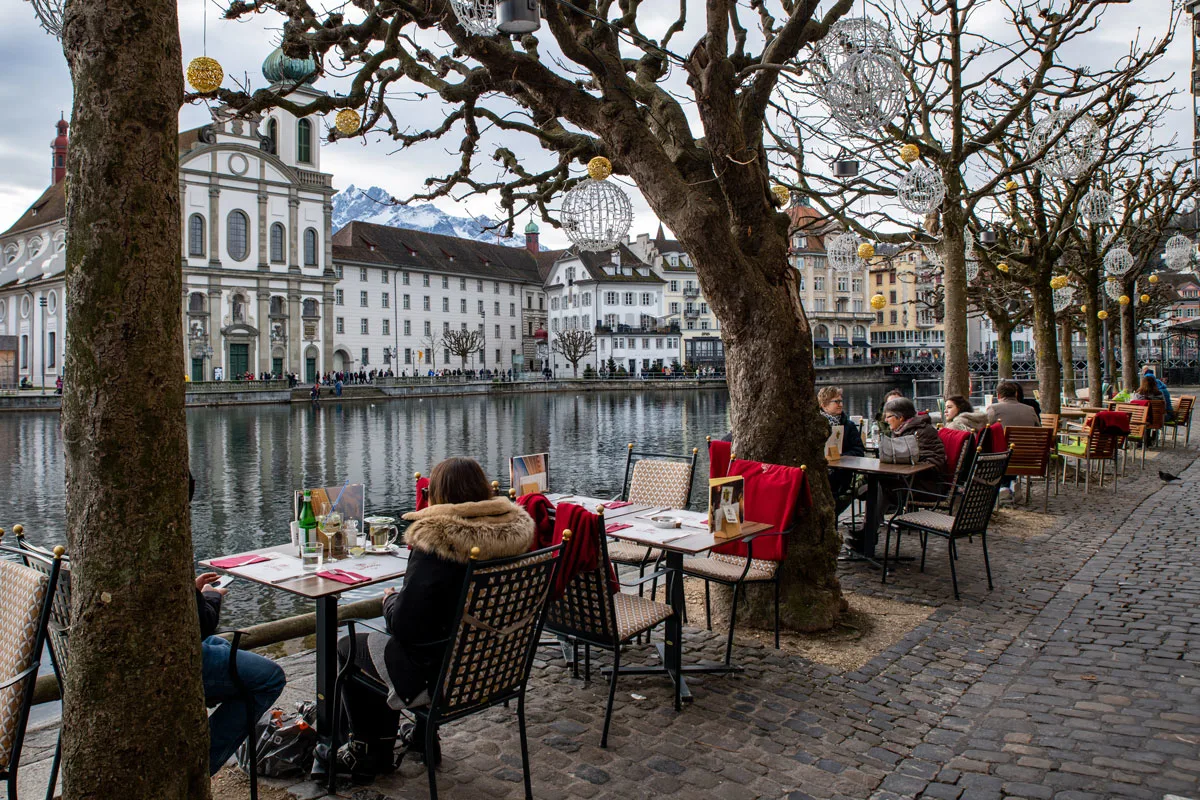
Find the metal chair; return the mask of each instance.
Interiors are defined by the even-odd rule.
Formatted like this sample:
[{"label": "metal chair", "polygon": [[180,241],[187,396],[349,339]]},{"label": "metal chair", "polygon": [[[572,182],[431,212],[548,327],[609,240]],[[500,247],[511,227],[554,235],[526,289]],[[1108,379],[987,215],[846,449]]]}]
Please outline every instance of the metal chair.
[{"label": "metal chair", "polygon": [[[0,627],[6,634],[0,641],[0,778],[7,782],[7,800],[18,800],[17,774],[43,648],[47,639],[64,549],[59,545],[49,557],[27,549],[0,545]],[[25,566],[37,562],[37,567]]]},{"label": "metal chair", "polygon": [[[435,753],[438,727],[516,699],[525,796],[532,798],[525,716],[526,687],[539,637],[545,620],[546,605],[561,547],[556,546],[517,556],[478,562],[479,548],[472,548],[462,593],[445,656],[428,706],[411,710],[426,722],[425,753]],[[387,687],[356,668],[356,626],[377,629],[361,620],[343,620],[348,627],[350,650],[348,659],[335,680],[334,693],[340,699],[350,680],[380,695],[380,703],[386,702]],[[426,763],[431,800],[437,800],[436,758],[426,757]],[[342,714],[340,702],[334,723],[334,737],[337,742]]]},{"label": "metal chair", "polygon": [[1040,477],[1045,483],[1044,513],[1048,512],[1048,501],[1050,493],[1050,483],[1054,478],[1051,466],[1051,453],[1054,448],[1056,436],[1055,430],[1047,427],[1011,426],[1005,429],[1005,436],[1010,448],[1011,458],[1007,466],[1006,475],[1026,478],[1026,506],[1030,501],[1032,479]]},{"label": "metal chair", "polygon": [[1190,421],[1196,398],[1190,395],[1182,395],[1176,406],[1174,419],[1164,421],[1164,427],[1170,427],[1173,431],[1173,440],[1172,447],[1176,447],[1179,429],[1183,428],[1185,432],[1185,447],[1190,445]]},{"label": "metal chair", "polygon": [[[670,606],[642,596],[611,591],[611,566],[603,515],[584,511],[582,517],[590,525],[596,525],[593,540],[598,543],[594,569],[582,570],[568,580],[563,596],[550,603],[547,611],[546,630],[585,645],[585,680],[590,677],[590,646],[611,650],[613,660],[609,690],[601,739],[601,747],[606,747],[620,667],[622,646],[666,621],[674,612]],[[582,543],[589,541],[582,531],[576,531],[575,541]],[[679,705],[679,685],[675,684],[675,704]],[[569,531],[564,531],[563,538],[567,540]],[[643,575],[642,581],[650,579]]]},{"label": "metal chair", "polygon": [[[627,459],[623,481],[621,499],[633,503],[667,508],[684,509],[689,503],[698,450],[694,447],[690,454],[684,456],[635,451],[633,442],[627,445]],[[615,564],[637,568],[640,578],[645,576],[645,569],[660,559],[661,553],[659,549],[616,540],[610,544],[608,552],[611,561]]]},{"label": "metal chair", "polygon": [[897,533],[896,553],[898,557],[901,537],[904,530],[916,531],[920,539],[922,550],[920,568],[923,573],[929,536],[939,536],[948,540],[948,553],[955,599],[960,599],[955,565],[957,540],[980,535],[989,590],[993,587],[986,541],[986,531],[995,506],[1001,480],[1005,474],[1011,455],[1011,450],[999,453],[977,453],[965,489],[954,515],[926,510],[897,514],[887,523],[881,581],[886,584],[891,536],[893,528]]}]

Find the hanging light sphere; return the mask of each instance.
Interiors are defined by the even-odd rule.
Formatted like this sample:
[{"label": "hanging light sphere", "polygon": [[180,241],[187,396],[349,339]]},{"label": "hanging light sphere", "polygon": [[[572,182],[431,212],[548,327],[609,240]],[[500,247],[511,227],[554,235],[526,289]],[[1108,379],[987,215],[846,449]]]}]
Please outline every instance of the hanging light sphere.
[{"label": "hanging light sphere", "polygon": [[915,164],[904,177],[897,189],[897,196],[904,208],[912,213],[924,216],[933,212],[940,207],[945,196],[946,188],[940,174],[932,169],[920,164]]},{"label": "hanging light sphere", "polygon": [[1076,112],[1072,109],[1058,109],[1052,111],[1035,125],[1031,134],[1028,156],[1033,158],[1041,154],[1035,165],[1044,174],[1050,177],[1071,179],[1079,177],[1096,161],[1100,154],[1101,134],[1095,122],[1086,113],[1073,120]]},{"label": "hanging light sphere", "polygon": [[1101,320],[1106,320],[1108,317],[1108,311],[1102,310],[1097,313],[1097,318]]},{"label": "hanging light sphere", "polygon": [[852,57],[837,70],[824,88],[823,96],[830,109],[832,118],[849,134],[868,133],[884,126],[900,113],[904,98],[905,78],[903,71],[890,53],[870,50]]},{"label": "hanging light sphere", "polygon": [[361,126],[361,118],[358,112],[353,109],[342,109],[337,114],[335,118],[335,127],[341,134],[350,135],[357,133]]},{"label": "hanging light sphere", "polygon": [[884,309],[887,305],[887,300],[885,296],[881,294],[874,294],[870,300],[870,304],[873,309],[877,311]]},{"label": "hanging light sphere", "polygon": [[967,283],[974,280],[978,277],[980,270],[980,265],[978,260],[973,258],[968,258],[965,263],[965,271]]},{"label": "hanging light sphere", "polygon": [[1140,303],[1145,304],[1149,303],[1152,297],[1148,294],[1142,293],[1139,298]]},{"label": "hanging light sphere", "polygon": [[1153,274],[1148,277],[1148,282],[1153,285],[1159,283],[1159,278],[1157,275]]},{"label": "hanging light sphere", "polygon": [[1056,314],[1064,311],[1073,304],[1075,294],[1074,290],[1068,287],[1062,287],[1054,289],[1053,296],[1053,307]]},{"label": "hanging light sphere", "polygon": [[876,252],[874,247],[870,242],[865,242],[858,245],[857,250],[857,254],[860,259],[867,260],[873,258]]},{"label": "hanging light sphere", "polygon": [[633,216],[631,203],[625,192],[614,184],[589,178],[582,181],[564,195],[560,213],[564,230],[569,239],[582,250],[597,252],[611,249],[624,240],[630,228]]},{"label": "hanging light sphere", "polygon": [[1191,240],[1180,234],[1176,234],[1166,241],[1164,260],[1169,268],[1179,270],[1186,268],[1191,262],[1194,251],[1194,246]]},{"label": "hanging light sphere", "polygon": [[1105,294],[1114,301],[1118,301],[1123,294],[1123,290],[1120,279],[1114,277],[1110,277],[1106,280],[1105,287]]},{"label": "hanging light sphere", "polygon": [[824,94],[824,90],[838,70],[854,57],[866,52],[880,52],[895,56],[898,52],[897,43],[887,28],[865,17],[840,19],[831,26],[825,37],[818,41],[814,47],[814,58],[811,66],[817,85],[818,93]]},{"label": "hanging light sphere", "polygon": [[904,144],[900,150],[900,159],[906,164],[910,164],[918,160],[920,156],[920,151],[917,145],[913,144]]},{"label": "hanging light sphere", "polygon": [[789,203],[791,199],[791,190],[784,186],[780,185],[776,185],[772,187],[771,191],[778,205],[785,208]]},{"label": "hanging light sphere", "polygon": [[838,272],[850,272],[860,267],[861,263],[858,254],[859,238],[856,234],[845,232],[833,236],[827,247],[827,258],[831,266]]},{"label": "hanging light sphere", "polygon": [[1003,273],[1008,273],[1010,268],[1006,262],[1001,262],[996,265],[997,270]]},{"label": "hanging light sphere", "polygon": [[498,30],[497,5],[496,0],[450,0],[451,7],[459,23],[471,34],[488,37],[494,36]]},{"label": "hanging light sphere", "polygon": [[610,161],[606,157],[598,156],[590,160],[587,167],[588,174],[593,180],[600,181],[604,180],[611,176],[612,172],[612,166]]},{"label": "hanging light sphere", "polygon": [[1112,220],[1114,201],[1112,195],[1108,192],[1098,188],[1091,188],[1080,201],[1079,213],[1089,224],[1094,226],[1108,223]]},{"label": "hanging light sphere", "polygon": [[1105,273],[1110,276],[1122,276],[1133,268],[1135,259],[1123,239],[1119,240],[1106,254],[1104,258]]},{"label": "hanging light sphere", "polygon": [[1130,297],[1126,295],[1121,295],[1118,299],[1118,303],[1122,306],[1127,306],[1131,301]]},{"label": "hanging light sphere", "polygon": [[1069,282],[1068,277],[1064,275],[1053,276],[1050,282],[1051,289],[1058,290],[1065,288]]},{"label": "hanging light sphere", "polygon": [[214,59],[204,56],[192,59],[189,63],[186,74],[188,83],[199,93],[210,93],[215,91],[220,87],[224,74],[221,65]]}]

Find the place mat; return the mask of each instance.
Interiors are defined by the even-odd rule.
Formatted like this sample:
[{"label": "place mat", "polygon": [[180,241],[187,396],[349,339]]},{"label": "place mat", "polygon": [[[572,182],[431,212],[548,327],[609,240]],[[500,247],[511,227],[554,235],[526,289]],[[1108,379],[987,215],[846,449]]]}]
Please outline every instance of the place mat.
[{"label": "place mat", "polygon": [[350,585],[367,582],[372,578],[355,573],[342,570],[325,570],[314,573],[319,577]]},{"label": "place mat", "polygon": [[209,562],[213,567],[221,569],[227,569],[265,562],[271,560],[261,555],[253,554],[248,555],[232,556],[213,560]]},{"label": "place mat", "polygon": [[619,531],[633,527],[631,524],[619,523],[614,522],[606,525],[605,532],[610,534]]}]

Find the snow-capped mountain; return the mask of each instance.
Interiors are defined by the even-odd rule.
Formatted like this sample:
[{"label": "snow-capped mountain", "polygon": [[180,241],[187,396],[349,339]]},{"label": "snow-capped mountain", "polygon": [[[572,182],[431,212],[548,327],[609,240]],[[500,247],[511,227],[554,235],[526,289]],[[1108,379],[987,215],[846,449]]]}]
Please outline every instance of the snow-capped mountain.
[{"label": "snow-capped mountain", "polygon": [[335,231],[352,221],[358,221],[452,236],[490,243],[523,246],[524,238],[521,234],[508,239],[499,238],[495,231],[489,231],[488,227],[496,224],[494,220],[484,217],[459,217],[451,215],[431,204],[401,206],[391,204],[391,194],[377,186],[363,190],[351,185],[332,198],[332,224]]}]

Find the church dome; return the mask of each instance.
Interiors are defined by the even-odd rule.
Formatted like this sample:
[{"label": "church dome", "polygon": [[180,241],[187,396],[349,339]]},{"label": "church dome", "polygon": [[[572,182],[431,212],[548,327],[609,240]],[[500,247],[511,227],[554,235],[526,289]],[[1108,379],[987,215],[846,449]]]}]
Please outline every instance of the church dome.
[{"label": "church dome", "polygon": [[262,67],[262,74],[271,84],[282,83],[293,83],[303,80],[304,83],[311,84],[317,79],[317,64],[311,57],[303,59],[291,58],[284,53],[281,47],[277,47],[264,61]]},{"label": "church dome", "polygon": [[529,223],[525,226],[525,234],[535,234],[539,233],[539,228],[535,222],[531,219]]}]

